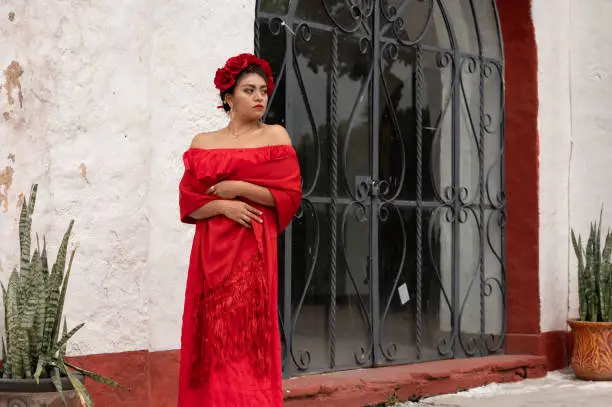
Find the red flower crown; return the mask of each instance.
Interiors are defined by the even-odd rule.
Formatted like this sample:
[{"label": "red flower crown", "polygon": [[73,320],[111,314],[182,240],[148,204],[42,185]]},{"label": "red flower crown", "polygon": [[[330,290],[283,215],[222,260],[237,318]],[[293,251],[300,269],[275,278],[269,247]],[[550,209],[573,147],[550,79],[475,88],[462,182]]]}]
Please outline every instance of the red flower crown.
[{"label": "red flower crown", "polygon": [[219,91],[224,92],[234,86],[238,75],[247,68],[255,66],[261,69],[266,74],[267,78],[268,95],[270,96],[273,92],[274,86],[272,71],[268,62],[251,54],[244,53],[228,59],[223,68],[219,68],[216,72],[214,82],[215,86]]}]

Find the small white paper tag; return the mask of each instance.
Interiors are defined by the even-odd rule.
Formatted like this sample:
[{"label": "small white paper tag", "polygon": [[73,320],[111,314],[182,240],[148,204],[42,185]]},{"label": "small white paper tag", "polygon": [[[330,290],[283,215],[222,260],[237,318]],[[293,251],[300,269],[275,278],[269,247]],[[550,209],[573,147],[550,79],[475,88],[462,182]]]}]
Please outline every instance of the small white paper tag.
[{"label": "small white paper tag", "polygon": [[398,293],[400,297],[401,304],[403,305],[410,301],[410,297],[406,283],[404,283],[398,287]]}]

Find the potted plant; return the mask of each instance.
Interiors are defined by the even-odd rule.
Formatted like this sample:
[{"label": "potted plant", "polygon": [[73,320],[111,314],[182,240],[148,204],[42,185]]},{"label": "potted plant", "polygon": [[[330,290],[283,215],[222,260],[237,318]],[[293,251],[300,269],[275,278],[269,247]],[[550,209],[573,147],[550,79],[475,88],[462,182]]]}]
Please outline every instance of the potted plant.
[{"label": "potted plant", "polygon": [[75,366],[65,359],[67,341],[85,324],[80,324],[69,330],[64,319],[62,334],[60,338],[64,302],[75,252],[71,252],[69,262],[65,274],[68,244],[74,221],[71,221],[60,245],[55,263],[49,271],[45,237],[41,251],[38,235],[33,253],[31,249],[31,229],[37,189],[37,185],[33,185],[29,199],[25,199],[21,209],[19,225],[20,267],[14,269],[6,287],[1,284],[5,319],[2,340],[2,361],[0,385],[0,399],[9,400],[7,405],[23,407],[45,405],[85,406],[90,407],[94,404],[84,384],[86,377],[112,386],[121,387],[113,380]]},{"label": "potted plant", "polygon": [[571,357],[571,366],[577,377],[589,380],[612,380],[612,231],[608,230],[602,246],[601,225],[601,212],[598,223],[591,223],[588,239],[584,247],[580,234],[577,240],[573,229],[571,233],[572,242],[578,261],[579,304],[580,315],[578,320],[569,320],[573,338],[573,349]]}]

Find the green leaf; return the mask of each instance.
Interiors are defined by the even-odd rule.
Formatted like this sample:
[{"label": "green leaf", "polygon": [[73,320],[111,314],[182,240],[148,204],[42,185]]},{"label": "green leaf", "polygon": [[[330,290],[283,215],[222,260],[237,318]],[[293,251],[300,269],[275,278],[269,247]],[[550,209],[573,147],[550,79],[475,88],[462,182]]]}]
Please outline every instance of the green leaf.
[{"label": "green leaf", "polygon": [[43,370],[48,363],[48,357],[44,355],[41,355],[38,359],[36,370],[34,374],[34,379],[36,380],[37,384],[39,383],[39,379],[43,373]]},{"label": "green leaf", "polygon": [[47,298],[46,297],[46,284],[44,274],[41,273],[42,282],[39,294],[40,297],[36,307],[35,313],[34,326],[31,335],[33,339],[33,343],[32,345],[37,355],[43,354],[44,340],[44,332],[46,317]]},{"label": "green leaf", "polygon": [[43,268],[42,270],[47,278],[49,274],[48,257],[46,246],[46,238],[47,237],[43,236],[43,248],[41,256],[41,259]]},{"label": "green leaf", "polygon": [[22,330],[19,319],[18,295],[19,285],[19,275],[15,269],[9,279],[7,294],[7,328],[9,341],[7,345],[8,346],[9,358],[11,362],[12,373],[11,374],[12,378],[23,378],[24,374],[24,369],[21,350],[23,346],[22,340],[22,336],[20,332]]},{"label": "green leaf", "polygon": [[55,325],[54,332],[57,332],[54,337],[55,339],[59,333],[59,329],[61,322],[67,289],[71,272],[76,249],[73,249],[71,253],[67,271],[65,277],[64,277],[62,286],[58,301],[57,311],[56,313],[54,325]]},{"label": "green leaf", "polygon": [[85,387],[82,382],[78,380],[70,370],[66,366],[63,361],[60,365],[64,369],[71,383],[77,392],[79,396],[82,405],[84,405],[87,407],[93,407],[94,403]]},{"label": "green leaf", "polygon": [[61,284],[63,277],[63,272],[65,268],[66,264],[66,260],[69,240],[72,229],[74,224],[74,220],[71,220],[68,228],[63,237],[62,241],[58,250],[57,258],[53,268],[52,273],[55,272],[61,276],[59,279],[58,285]]},{"label": "green leaf", "polygon": [[48,287],[49,291],[47,299],[47,308],[45,326],[45,342],[49,347],[44,350],[47,350],[51,347],[53,342],[58,338],[63,310],[63,301],[60,308],[60,286],[62,285],[64,268],[65,269],[68,242],[74,223],[71,219],[68,229],[65,233],[59,248],[57,258],[52,270]]},{"label": "green leaf", "polygon": [[40,306],[40,302],[45,302],[45,291],[42,267],[42,263],[39,256],[35,255],[32,260],[30,275],[29,279],[24,281],[23,284],[27,284],[27,288],[23,291],[27,293],[24,302],[23,312],[21,315],[23,328],[28,331],[33,330],[36,313]]},{"label": "green leaf", "polygon": [[24,199],[20,215],[19,228],[20,256],[20,272],[24,275],[28,274],[30,258],[30,247],[31,241],[30,237],[31,219],[28,211],[27,200]]},{"label": "green leaf", "polygon": [[[33,214],[36,198],[37,186],[35,183],[31,189],[29,203],[24,199],[20,215],[19,228],[20,251],[21,257],[20,272],[23,277],[27,278],[29,274],[30,266],[31,231],[32,220],[31,215]],[[20,292],[20,298],[24,297],[23,292]],[[19,288],[22,289],[27,286],[23,286]]]},{"label": "green leaf", "polygon": [[572,228],[571,233],[571,237],[574,250],[576,256],[578,261],[578,282],[579,300],[579,304],[580,320],[586,320],[587,314],[586,284],[586,279],[585,260],[586,254],[583,249],[582,244],[581,236],[579,236],[577,240],[574,230]]},{"label": "green leaf", "polygon": [[54,354],[58,352],[72,337],[79,330],[86,324],[82,323],[81,323],[78,325],[69,332],[62,337],[61,339],[53,349],[51,353]]},{"label": "green leaf", "polygon": [[594,247],[595,255],[595,294],[597,297],[597,306],[595,311],[596,317],[596,321],[600,321],[602,317],[601,314],[601,295],[601,286],[602,264],[601,239],[601,228],[603,212],[603,206],[600,212],[599,220],[597,224],[597,230],[595,248]]},{"label": "green leaf", "polygon": [[59,287],[55,287],[53,273],[49,279],[48,288],[48,292],[46,302],[45,317],[43,333],[43,347],[42,352],[46,354],[51,348],[52,350],[54,344],[57,339],[57,335],[53,336],[54,322],[58,311],[59,293]]},{"label": "green leaf", "polygon": [[133,389],[125,387],[121,385],[115,381],[109,378],[93,372],[83,369],[68,362],[63,362],[68,366],[87,377],[91,378],[91,379],[101,383],[107,385],[131,391]]},{"label": "green leaf", "polygon": [[24,328],[19,328],[20,338],[20,352],[23,362],[24,378],[28,379],[32,378],[32,367],[30,351],[29,340],[27,333]]},{"label": "green leaf", "polygon": [[26,303],[22,315],[23,328],[27,330],[29,336],[31,357],[32,363],[36,363],[38,357],[41,353],[43,345],[44,326],[46,306],[46,291],[45,276],[43,270],[42,258],[38,257],[37,259],[32,261],[32,265],[31,276],[28,283],[30,286]]},{"label": "green leaf", "polygon": [[51,379],[56,389],[59,394],[62,401],[65,406],[67,406],[67,402],[64,395],[60,372],[59,368],[54,368],[51,377]]},{"label": "green leaf", "polygon": [[[67,350],[67,345],[65,344],[60,348],[59,353],[60,351],[60,357],[63,359],[65,357]],[[67,322],[65,318],[64,317],[63,333],[63,337],[67,336],[68,334]]]},{"label": "green leaf", "polygon": [[603,321],[609,321],[612,316],[609,312],[611,297],[612,293],[609,288],[612,271],[612,266],[611,262],[612,254],[612,233],[608,230],[604,243],[602,255],[602,261],[600,277],[600,286],[599,284],[600,295],[601,313]]},{"label": "green leaf", "polygon": [[9,330],[8,315],[8,308],[7,291],[2,283],[0,281],[0,285],[2,292],[3,297],[4,313],[4,321],[6,340],[6,346],[5,350],[6,354],[6,359],[3,365],[3,378],[8,379],[12,374],[11,360],[8,348],[9,338],[9,334],[10,328]]},{"label": "green leaf", "polygon": [[34,211],[37,194],[37,190],[38,186],[37,184],[33,184],[31,188],[30,195],[29,215],[31,216],[32,215]]},{"label": "green leaf", "polygon": [[587,265],[586,270],[588,270],[588,293],[587,297],[588,305],[588,317],[590,321],[596,322],[597,320],[598,301],[597,286],[597,257],[596,250],[597,228],[596,224],[591,224],[589,239],[587,245]]}]

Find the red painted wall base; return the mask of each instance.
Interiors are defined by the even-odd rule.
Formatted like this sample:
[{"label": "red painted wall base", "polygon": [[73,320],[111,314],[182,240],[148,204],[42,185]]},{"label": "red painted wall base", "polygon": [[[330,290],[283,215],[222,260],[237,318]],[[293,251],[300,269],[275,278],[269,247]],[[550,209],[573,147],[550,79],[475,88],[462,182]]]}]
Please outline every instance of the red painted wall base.
[{"label": "red painted wall base", "polygon": [[534,334],[508,334],[506,338],[506,354],[521,354],[540,355],[546,357],[547,365],[547,370],[557,370],[562,369],[568,366],[571,353],[570,344],[571,333],[564,331],[553,331],[549,332]]},{"label": "red painted wall base", "polygon": [[[400,366],[339,372],[331,374],[302,377],[284,381],[285,405],[289,407],[323,406],[328,407],[351,407],[385,402],[394,392],[401,401],[420,397],[455,392],[495,382],[508,382],[531,378],[542,377],[546,372],[546,359],[540,356],[518,355],[441,361]],[[176,407],[178,384],[179,352],[175,351],[153,352],[137,351],[122,353],[97,355],[71,358],[79,366],[113,378],[132,390],[116,390],[87,379],[86,384],[97,407]]]}]

